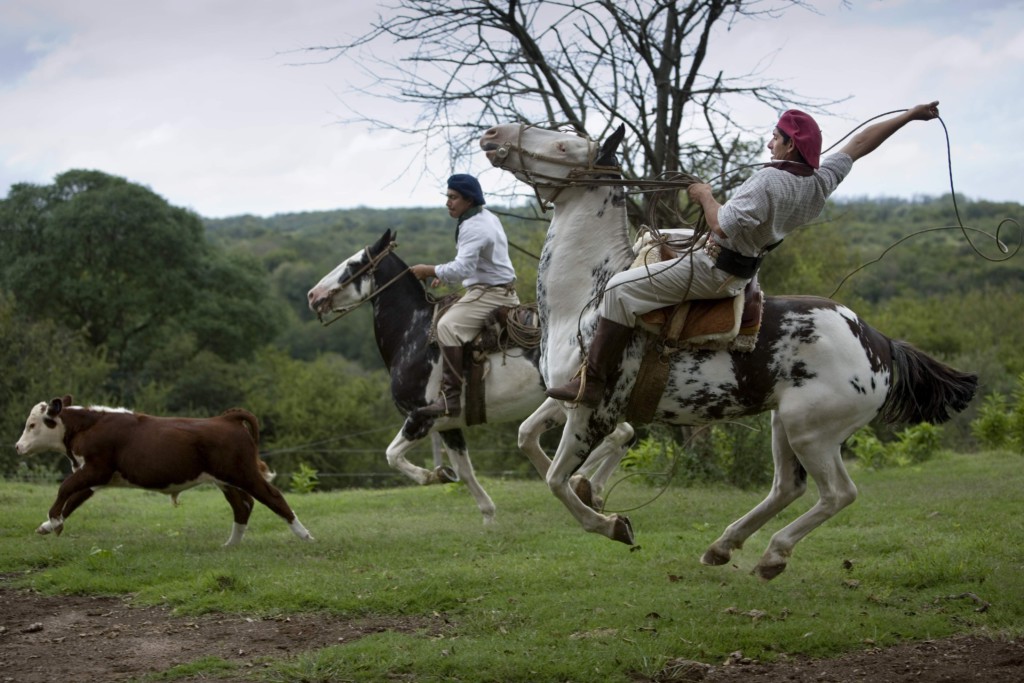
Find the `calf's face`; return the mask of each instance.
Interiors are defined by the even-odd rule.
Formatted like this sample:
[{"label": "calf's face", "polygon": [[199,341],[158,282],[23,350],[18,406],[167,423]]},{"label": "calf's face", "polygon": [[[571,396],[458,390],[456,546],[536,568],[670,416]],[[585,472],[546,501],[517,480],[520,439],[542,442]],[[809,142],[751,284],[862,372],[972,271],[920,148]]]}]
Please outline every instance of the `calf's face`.
[{"label": "calf's face", "polygon": [[17,453],[24,456],[51,451],[64,452],[64,440],[65,428],[59,416],[51,417],[48,413],[50,406],[45,402],[39,404],[31,411],[22,434],[15,446]]}]

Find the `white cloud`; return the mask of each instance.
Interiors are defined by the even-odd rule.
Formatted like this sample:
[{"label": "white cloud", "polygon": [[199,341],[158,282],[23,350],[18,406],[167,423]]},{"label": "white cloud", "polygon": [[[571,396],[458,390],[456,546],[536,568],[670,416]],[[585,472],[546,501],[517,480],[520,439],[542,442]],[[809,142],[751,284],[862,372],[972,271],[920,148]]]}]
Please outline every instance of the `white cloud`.
[{"label": "white cloud", "polygon": [[[0,194],[14,182],[47,183],[68,168],[95,168],[148,186],[172,202],[210,217],[368,206],[441,206],[441,185],[448,171],[446,159],[436,160],[425,174],[421,159],[424,141],[338,123],[348,112],[340,94],[357,76],[345,62],[288,66],[304,59],[300,48],[335,44],[365,31],[378,8],[358,1],[192,0],[141,2],[134,0],[6,0],[0,9]],[[741,23],[715,39],[714,54],[726,66],[750,69],[771,54],[764,73],[809,96],[830,99],[853,97],[820,121],[828,139],[834,140],[858,122],[881,112],[938,97],[952,138],[958,190],[974,197],[1024,202],[1024,190],[1015,178],[1020,132],[1016,101],[1024,82],[1024,8],[1013,2],[938,3],[921,0],[852,2],[850,10],[831,0],[814,3],[820,12],[790,11],[780,20]],[[945,142],[939,125],[915,125],[863,162],[839,190],[848,195],[933,195],[947,192]],[[501,181],[481,157],[475,171],[497,186]],[[775,113],[752,110],[747,115],[767,130]]]}]

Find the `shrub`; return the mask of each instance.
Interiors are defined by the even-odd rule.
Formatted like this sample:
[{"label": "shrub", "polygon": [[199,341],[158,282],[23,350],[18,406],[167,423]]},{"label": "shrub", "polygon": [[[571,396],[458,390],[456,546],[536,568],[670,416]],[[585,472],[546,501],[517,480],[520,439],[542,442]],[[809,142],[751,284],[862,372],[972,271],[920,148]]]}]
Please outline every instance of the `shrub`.
[{"label": "shrub", "polygon": [[847,440],[846,446],[864,468],[879,469],[892,466],[906,466],[923,462],[929,459],[941,449],[942,431],[940,427],[925,422],[905,429],[898,433],[894,441],[884,442],[879,439],[871,427],[867,426],[859,430]]},{"label": "shrub", "polygon": [[297,470],[291,473],[290,480],[290,490],[300,493],[310,493],[314,491],[319,483],[317,470],[302,461],[299,465]]},{"label": "shrub", "polygon": [[922,423],[905,429],[897,435],[897,440],[892,447],[896,463],[902,466],[920,463],[930,459],[941,447],[941,437],[942,431],[941,427],[927,423]]},{"label": "shrub", "polygon": [[992,449],[1005,448],[1019,452],[1024,450],[1024,373],[1018,376],[1012,404],[1008,406],[1007,398],[997,391],[987,396],[977,418],[971,422],[971,431],[982,447]]},{"label": "shrub", "polygon": [[888,452],[884,444],[879,440],[870,426],[865,426],[852,435],[845,444],[863,467],[871,469],[880,469],[891,465]]}]

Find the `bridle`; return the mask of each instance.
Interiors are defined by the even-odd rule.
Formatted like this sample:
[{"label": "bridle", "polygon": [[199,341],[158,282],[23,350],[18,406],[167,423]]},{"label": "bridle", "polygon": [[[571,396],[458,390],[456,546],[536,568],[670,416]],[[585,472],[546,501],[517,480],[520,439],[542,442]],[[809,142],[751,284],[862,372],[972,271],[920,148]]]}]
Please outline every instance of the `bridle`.
[{"label": "bridle", "polygon": [[332,307],[329,312],[336,315],[325,322],[323,313],[317,312],[318,319],[324,327],[328,326],[377,296],[407,273],[410,269],[406,268],[381,286],[375,286],[375,276],[378,265],[398,247],[397,242],[391,240],[381,252],[375,255],[370,253],[369,247],[364,247],[363,252],[366,262],[349,277],[329,289],[326,296],[329,299],[333,299],[334,295],[357,280],[370,275],[371,288],[369,294],[351,305],[337,308]]},{"label": "bridle", "polygon": [[[543,154],[525,149],[522,144],[523,134],[529,128],[540,127],[530,124],[520,123],[516,141],[503,143],[490,150],[494,158],[493,165],[509,172],[533,188],[542,212],[552,208],[556,199],[563,190],[569,187],[622,186],[637,187],[639,193],[684,190],[691,184],[702,182],[699,178],[684,172],[665,173],[660,179],[628,179],[624,177],[621,165],[606,165],[595,163],[600,148],[597,142],[585,135],[577,133],[578,137],[584,138],[588,144],[587,162],[585,166],[574,165],[559,157]],[[570,169],[565,177],[551,176],[527,168],[527,159],[547,162]],[[518,154],[520,168],[509,166],[507,161],[512,153]],[[550,198],[544,199],[540,194],[540,188],[555,189]]]},{"label": "bridle", "polygon": [[[607,184],[596,180],[601,176],[611,174],[622,175],[621,166],[600,165],[596,163],[596,157],[599,150],[599,144],[587,136],[577,133],[578,137],[583,138],[588,144],[587,162],[586,166],[579,166],[568,162],[562,158],[525,149],[522,144],[523,134],[529,128],[538,127],[531,124],[520,123],[516,142],[507,141],[493,149],[494,166],[508,171],[533,188],[542,212],[546,212],[549,208],[553,208],[555,200],[564,189],[575,186],[589,186]],[[530,170],[527,166],[527,160],[547,162],[570,169],[565,177],[553,176]],[[507,166],[507,161],[512,153],[518,154],[520,164],[519,168]],[[548,188],[556,190],[548,200],[540,195],[540,188]],[[622,184],[621,180],[611,182]]]}]

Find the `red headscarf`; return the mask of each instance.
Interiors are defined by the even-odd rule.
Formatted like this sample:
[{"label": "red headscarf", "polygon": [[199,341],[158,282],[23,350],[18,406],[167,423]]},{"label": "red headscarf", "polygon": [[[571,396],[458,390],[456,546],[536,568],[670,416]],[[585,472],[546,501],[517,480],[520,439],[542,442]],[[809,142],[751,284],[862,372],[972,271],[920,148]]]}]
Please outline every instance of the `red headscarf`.
[{"label": "red headscarf", "polygon": [[805,112],[793,109],[783,113],[776,127],[792,139],[796,148],[800,153],[808,165],[815,169],[819,168],[822,142],[821,131],[814,119]]}]

